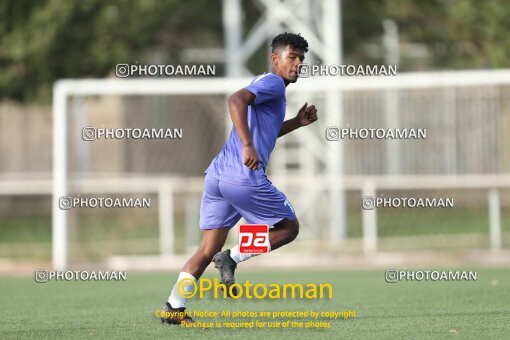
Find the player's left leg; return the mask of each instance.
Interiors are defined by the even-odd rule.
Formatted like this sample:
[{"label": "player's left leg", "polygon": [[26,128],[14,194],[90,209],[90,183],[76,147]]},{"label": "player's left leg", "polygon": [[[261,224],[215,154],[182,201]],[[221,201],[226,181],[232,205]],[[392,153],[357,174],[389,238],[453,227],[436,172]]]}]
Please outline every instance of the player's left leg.
[{"label": "player's left leg", "polygon": [[285,218],[279,222],[274,225],[274,228],[270,229],[269,235],[269,239],[271,250],[275,250],[291,242],[298,236],[299,232],[299,223],[298,219],[290,220]]},{"label": "player's left leg", "polygon": [[[268,247],[269,251],[277,249],[282,246],[291,242],[296,238],[299,232],[299,223],[295,215],[294,209],[284,194],[277,189],[271,182],[267,181],[257,187],[241,186],[220,182],[219,188],[223,196],[249,223],[260,224],[267,224],[275,227],[270,230]],[[259,254],[240,253],[237,245],[232,248],[218,253],[214,256],[213,260],[215,267],[219,269],[222,280],[227,286],[235,281],[234,274],[237,264],[258,255]]]},{"label": "player's left leg", "polygon": [[[269,246],[268,252],[273,251],[291,242],[298,236],[299,232],[299,222],[297,218],[293,219],[293,220],[285,218],[275,224],[273,228],[269,229]],[[238,244],[232,248],[228,250],[230,257],[234,260],[236,264],[243,262],[251,258],[261,254],[241,253],[239,251]],[[227,251],[221,252],[223,253]]]}]

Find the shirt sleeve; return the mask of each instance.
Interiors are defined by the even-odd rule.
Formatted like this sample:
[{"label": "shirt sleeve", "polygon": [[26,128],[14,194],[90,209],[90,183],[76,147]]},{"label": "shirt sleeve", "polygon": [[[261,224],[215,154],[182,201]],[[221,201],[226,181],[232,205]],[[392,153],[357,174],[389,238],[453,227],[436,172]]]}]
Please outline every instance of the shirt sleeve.
[{"label": "shirt sleeve", "polygon": [[256,96],[254,103],[256,105],[274,100],[280,98],[285,92],[285,86],[283,80],[279,76],[271,74],[267,74],[258,77],[249,85],[244,88],[252,93]]}]

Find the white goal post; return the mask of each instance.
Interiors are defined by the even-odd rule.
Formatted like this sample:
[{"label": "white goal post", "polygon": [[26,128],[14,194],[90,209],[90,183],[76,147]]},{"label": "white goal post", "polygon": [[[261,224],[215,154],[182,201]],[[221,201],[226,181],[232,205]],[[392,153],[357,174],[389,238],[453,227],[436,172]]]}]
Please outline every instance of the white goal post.
[{"label": "white goal post", "polygon": [[[68,195],[68,148],[67,144],[68,124],[68,100],[70,96],[123,95],[167,95],[230,94],[249,83],[252,78],[239,78],[150,79],[136,79],[59,80],[54,84],[53,93],[53,153],[52,214],[52,260],[54,269],[65,269],[68,265],[68,232],[67,211],[59,209],[59,197]],[[494,85],[510,85],[510,70],[496,70],[492,71],[470,71],[414,73],[401,74],[392,77],[316,77],[300,79],[296,85],[289,87],[288,92],[300,94],[320,93],[326,96],[334,96],[344,92],[365,90],[369,91],[399,89],[437,88]],[[310,134],[305,136],[309,150],[323,155],[332,166],[327,166],[324,179],[334,183],[333,187],[341,193],[345,192],[343,168],[343,143],[328,143],[326,149],[315,139]],[[343,194],[332,196],[331,206],[339,209],[329,209],[331,215],[329,228],[331,236],[337,233],[338,225],[335,221],[339,212],[344,211],[346,202]],[[321,112],[321,118],[329,125],[341,125],[342,120],[334,106],[328,105]],[[160,218],[172,218],[164,214]],[[300,97],[306,98],[306,94]]]}]

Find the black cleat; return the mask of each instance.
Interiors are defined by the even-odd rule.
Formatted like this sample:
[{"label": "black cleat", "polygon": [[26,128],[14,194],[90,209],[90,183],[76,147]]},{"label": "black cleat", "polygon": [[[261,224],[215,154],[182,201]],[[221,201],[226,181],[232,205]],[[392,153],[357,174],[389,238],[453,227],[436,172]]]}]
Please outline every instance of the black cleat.
[{"label": "black cleat", "polygon": [[[221,283],[225,284],[227,288],[227,293],[230,297],[230,286],[235,283],[234,273],[237,266],[236,262],[231,258],[230,253],[230,249],[219,252],[214,255],[213,260],[215,267],[219,269],[221,279]],[[232,292],[236,297],[238,294],[237,289],[236,290],[235,286]]]},{"label": "black cleat", "polygon": [[185,311],[185,307],[177,308],[173,308],[168,301],[166,302],[161,310],[161,315],[160,319],[162,323],[165,323],[179,325],[183,323],[191,323],[195,322]]}]

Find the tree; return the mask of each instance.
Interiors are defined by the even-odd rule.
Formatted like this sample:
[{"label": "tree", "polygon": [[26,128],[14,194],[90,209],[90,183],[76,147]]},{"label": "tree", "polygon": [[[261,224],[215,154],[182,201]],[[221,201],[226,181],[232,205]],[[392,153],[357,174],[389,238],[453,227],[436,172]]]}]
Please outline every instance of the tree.
[{"label": "tree", "polygon": [[[33,1],[7,0],[0,3],[0,68],[0,98],[8,97],[20,101],[34,101],[51,102],[52,83],[56,80],[62,78],[104,77],[113,72],[117,63],[142,62],[147,51],[157,47],[166,51],[168,59],[176,58],[181,48],[213,39],[212,45],[221,45],[221,41],[215,40],[207,33],[214,30],[221,40],[221,2],[198,0],[184,2],[175,0],[166,1],[154,0],[133,1],[125,0],[115,0],[106,2],[101,0],[67,1],[51,0]],[[187,37],[201,34],[190,42]]]}]

